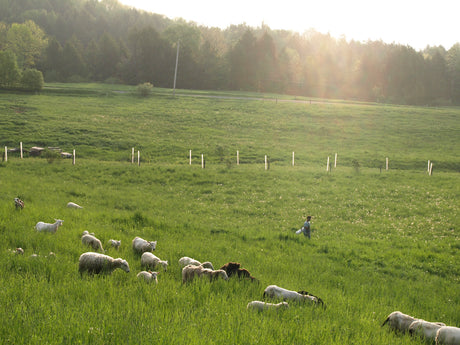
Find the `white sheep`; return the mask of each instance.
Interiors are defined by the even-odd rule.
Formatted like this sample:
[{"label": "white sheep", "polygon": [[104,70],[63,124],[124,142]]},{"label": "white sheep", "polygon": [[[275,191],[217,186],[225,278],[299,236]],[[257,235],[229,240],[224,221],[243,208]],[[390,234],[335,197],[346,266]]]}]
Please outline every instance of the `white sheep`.
[{"label": "white sheep", "polygon": [[183,257],[179,259],[179,264],[182,268],[188,265],[199,266],[201,265],[202,267],[212,269],[210,270],[214,270],[213,264],[211,262],[207,261],[202,263],[199,261],[189,257]]},{"label": "white sheep", "polygon": [[83,230],[82,236],[85,235],[89,234],[90,235],[95,236],[94,232],[90,233],[86,230],[84,232]]},{"label": "white sheep", "polygon": [[119,240],[110,239],[109,242],[109,244],[117,250],[118,250],[121,244],[121,241]]},{"label": "white sheep", "polygon": [[247,304],[247,309],[257,310],[259,311],[270,310],[274,310],[290,308],[287,302],[281,302],[276,304],[272,303],[269,303],[261,301],[252,301]]},{"label": "white sheep", "polygon": [[100,273],[112,273],[115,269],[120,268],[128,273],[130,272],[129,265],[127,261],[120,258],[115,259],[109,256],[103,254],[92,252],[86,252],[81,255],[79,259],[79,271],[81,275],[84,272],[99,274]]},{"label": "white sheep", "polygon": [[82,245],[83,244],[87,246],[91,246],[94,250],[99,250],[102,252],[104,252],[101,241],[98,239],[93,235],[88,234],[84,234],[81,238]]},{"label": "white sheep", "polygon": [[24,253],[24,252],[23,248],[19,247],[15,249],[14,253],[19,255],[23,255]]},{"label": "white sheep", "polygon": [[391,313],[390,313],[386,320],[383,322],[382,326],[384,326],[387,322],[389,325],[389,327],[395,330],[399,331],[404,332],[408,331],[409,327],[414,321],[419,320],[409,315],[403,313],[399,311],[395,311]]},{"label": "white sheep", "polygon": [[57,219],[55,219],[55,223],[52,224],[48,223],[41,222],[41,221],[36,224],[35,229],[39,232],[48,232],[55,233],[57,230],[59,226],[63,225],[63,220]]},{"label": "white sheep", "polygon": [[300,293],[295,291],[285,289],[280,287],[276,285],[269,285],[264,291],[264,297],[276,298],[280,298],[284,300],[289,300],[305,302],[309,302],[317,305],[320,304],[325,305],[321,298],[311,295],[305,292]]},{"label": "white sheep", "polygon": [[148,283],[152,283],[153,282],[158,283],[157,274],[158,276],[159,272],[146,271],[142,271],[137,274],[137,278],[144,281]]},{"label": "white sheep", "polygon": [[67,205],[68,208],[71,208],[82,209],[83,207],[73,202],[68,202]]},{"label": "white sheep", "polygon": [[156,249],[156,247],[157,241],[147,241],[139,237],[135,237],[132,242],[132,246],[135,253],[141,254],[145,252],[150,252]]},{"label": "white sheep", "polygon": [[460,328],[449,326],[444,326],[440,328],[439,328],[436,334],[436,345],[460,345]]},{"label": "white sheep", "polygon": [[409,327],[408,330],[410,334],[419,336],[431,341],[434,341],[437,333],[438,329],[445,325],[444,323],[436,322],[430,322],[420,319],[412,322]]},{"label": "white sheep", "polygon": [[224,280],[228,280],[227,273],[223,270],[213,270],[206,268],[201,267],[203,266],[186,265],[182,270],[182,282],[184,283],[189,282],[193,280],[195,276],[200,277],[205,276],[209,277],[210,281],[220,278]]},{"label": "white sheep", "polygon": [[144,252],[141,257],[141,266],[146,267],[151,269],[155,269],[156,266],[160,265],[163,267],[164,271],[166,271],[168,266],[168,261],[162,260],[150,252]]}]

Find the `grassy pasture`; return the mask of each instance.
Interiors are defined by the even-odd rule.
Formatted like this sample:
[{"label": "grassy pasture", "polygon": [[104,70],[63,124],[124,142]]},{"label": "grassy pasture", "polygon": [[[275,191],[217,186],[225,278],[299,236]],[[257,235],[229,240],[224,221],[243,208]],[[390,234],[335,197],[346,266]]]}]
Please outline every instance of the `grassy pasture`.
[{"label": "grassy pasture", "polygon": [[[424,319],[460,326],[459,199],[459,109],[402,107],[361,104],[296,103],[213,98],[171,97],[163,90],[148,100],[133,96],[129,87],[86,85],[75,87],[59,85],[41,95],[0,94],[0,145],[5,146],[58,146],[67,151],[77,150],[77,165],[65,159],[27,158],[22,160],[13,155],[0,165],[0,267],[1,338],[4,344],[118,344],[122,343],[201,344],[426,344],[421,340],[393,333],[379,326],[391,311],[399,310]],[[182,255],[211,261],[218,267],[229,261],[239,261],[259,280],[259,284],[234,281],[209,283],[202,280],[183,286],[177,261]],[[117,270],[110,276],[81,278],[77,271],[78,256],[86,250],[79,240],[84,229],[97,234],[110,256],[125,258],[130,264],[131,274]],[[280,313],[255,313],[245,310],[248,301],[261,299],[264,288],[270,284],[311,292],[325,300],[327,309],[295,304]],[[141,269],[139,259],[129,246],[136,235],[159,242],[155,255],[170,261],[169,271],[160,273],[158,286],[143,285],[134,278]],[[52,222],[54,217],[64,219],[64,224],[55,235],[37,233],[32,229],[38,220]],[[307,214],[313,214],[311,241],[294,234]],[[330,173],[325,172],[326,157],[338,152],[338,167]],[[142,166],[129,164],[132,146],[141,151]],[[27,204],[23,211],[15,211],[12,198],[19,195]],[[106,246],[110,238],[122,240],[119,253]],[[84,205],[84,210],[66,209],[68,200]],[[27,254],[18,257],[7,250],[22,246]],[[425,174],[428,158],[435,164],[433,176]],[[263,156],[270,155],[270,170],[264,171]],[[206,156],[206,169],[199,168],[200,153]],[[390,172],[383,171],[386,156],[390,158]],[[188,149],[193,151],[193,165],[188,165]],[[241,165],[235,166],[236,150],[240,151]],[[296,152],[296,166],[291,166],[292,151]],[[46,257],[50,251],[56,252],[56,258]]]}]

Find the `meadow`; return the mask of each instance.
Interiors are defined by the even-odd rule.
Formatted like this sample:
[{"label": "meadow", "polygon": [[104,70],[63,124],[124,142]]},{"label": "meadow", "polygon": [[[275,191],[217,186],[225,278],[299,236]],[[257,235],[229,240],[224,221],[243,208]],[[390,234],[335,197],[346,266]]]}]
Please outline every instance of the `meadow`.
[{"label": "meadow", "polygon": [[[274,101],[272,95],[220,93],[230,97],[256,97],[260,99],[217,98],[205,93],[171,96],[171,90],[156,90],[152,98],[137,98],[132,88],[113,85],[50,85],[39,95],[0,93],[0,146],[59,147],[68,152],[76,151],[76,164],[47,151],[39,158],[10,154],[7,162],[0,162],[0,296],[1,312],[0,338],[4,344],[424,344],[423,340],[391,332],[381,325],[389,313],[396,310],[424,319],[460,327],[460,258],[459,218],[460,170],[459,141],[460,109],[415,107],[339,102],[300,102]],[[178,259],[183,256],[213,262],[215,268],[234,260],[258,279],[258,283],[236,280],[182,284]],[[127,259],[132,272],[117,270],[109,276],[80,277],[77,258],[87,250],[79,239],[86,229],[101,239],[108,255]],[[291,303],[288,310],[261,313],[245,310],[248,301],[261,300],[264,288],[272,283],[293,290],[306,290],[322,298],[327,308]],[[139,256],[132,253],[131,240],[136,236],[159,241],[155,254],[170,263],[167,272],[160,272],[158,286],[137,282],[136,275],[141,269]],[[33,228],[38,221],[52,222],[55,217],[65,221],[56,234],[37,233]],[[295,234],[307,215],[312,215],[312,240]],[[338,154],[337,167],[326,173],[326,158]],[[131,164],[131,147],[141,152],[141,165]],[[119,252],[110,248],[106,242],[111,238],[122,240]],[[12,200],[18,196],[26,202],[24,210],[16,210]],[[80,210],[65,208],[69,200],[85,206]],[[19,246],[25,250],[23,257],[9,252]],[[427,175],[427,160],[433,161],[433,176]],[[270,169],[264,170],[264,154],[269,156]],[[201,153],[206,157],[206,169],[200,168]],[[236,165],[236,151],[240,151],[240,164]],[[385,158],[389,156],[389,170],[385,171]],[[292,151],[297,159],[292,167]],[[57,257],[47,257],[51,250]]]}]

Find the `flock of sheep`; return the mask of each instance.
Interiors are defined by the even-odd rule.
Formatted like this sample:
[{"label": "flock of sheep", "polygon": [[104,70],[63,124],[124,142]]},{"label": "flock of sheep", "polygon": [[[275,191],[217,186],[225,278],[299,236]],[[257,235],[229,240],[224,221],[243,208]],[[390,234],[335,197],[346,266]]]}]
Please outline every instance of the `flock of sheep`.
[{"label": "flock of sheep", "polygon": [[388,324],[390,328],[403,333],[408,332],[411,334],[422,337],[428,341],[431,342],[435,341],[436,344],[455,345],[460,345],[460,328],[448,326],[441,322],[429,322],[422,319],[418,319],[406,314],[404,314],[399,311],[395,311],[389,315],[382,325]]},{"label": "flock of sheep", "polygon": [[[403,333],[407,332],[424,338],[429,341],[435,341],[437,345],[443,344],[448,345],[460,345],[460,328],[448,326],[441,322],[430,322],[404,314],[399,311],[395,311],[390,314],[381,326],[388,324],[391,329]],[[211,281],[218,279],[228,280],[232,276],[253,281],[257,281],[248,270],[242,268],[240,263],[230,262],[215,270],[212,263],[208,261],[202,263],[190,257],[181,257],[178,264],[182,269],[182,283],[190,283],[196,278],[205,277]],[[110,273],[119,268],[128,273],[130,269],[128,262],[121,258],[114,258],[104,254],[102,243],[94,234],[84,230],[81,239],[82,244],[102,253],[96,252],[84,252],[79,259],[79,270],[80,274],[86,273],[91,274]],[[277,303],[272,303],[256,300],[248,303],[246,308],[259,311],[290,308],[287,301],[305,302],[325,307],[323,300],[305,291],[293,291],[274,285],[270,285],[264,290],[263,297],[275,299],[284,301]],[[157,241],[148,241],[136,236],[132,242],[133,251],[141,256],[140,261],[141,267],[149,270],[138,272],[137,278],[148,283],[158,283],[158,272],[152,271],[161,266],[165,272],[168,267],[168,261],[162,260],[152,253],[156,249]],[[54,224],[38,222],[34,228],[39,232],[46,232],[55,233],[59,227],[63,225],[63,220],[56,219]],[[116,249],[120,247],[122,241],[110,239],[109,244]],[[17,208],[24,208],[24,203],[19,199],[15,197],[15,204]],[[67,206],[71,208],[83,208],[70,201]],[[16,248],[16,254],[24,254],[23,248]]]}]

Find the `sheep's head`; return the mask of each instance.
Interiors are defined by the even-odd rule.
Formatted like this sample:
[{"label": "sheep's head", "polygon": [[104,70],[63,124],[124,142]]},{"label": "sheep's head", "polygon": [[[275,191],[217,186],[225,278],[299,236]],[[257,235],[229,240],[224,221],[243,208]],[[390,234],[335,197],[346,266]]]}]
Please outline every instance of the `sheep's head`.
[{"label": "sheep's head", "polygon": [[149,243],[151,250],[155,250],[156,249],[157,241],[153,241],[149,242]]},{"label": "sheep's head", "polygon": [[219,270],[217,271],[219,275],[223,280],[227,280],[229,279],[227,273],[223,270]]},{"label": "sheep's head", "polygon": [[57,225],[57,227],[61,226],[61,224],[62,226],[64,221],[59,219],[55,219],[55,221]]},{"label": "sheep's head", "polygon": [[129,265],[127,261],[122,259],[119,260],[121,260],[120,263],[120,268],[126,272],[129,273],[130,271]]},{"label": "sheep's head", "polygon": [[168,261],[162,261],[161,264],[165,272],[167,271],[168,263]]},{"label": "sheep's head", "polygon": [[159,272],[148,271],[151,275],[153,280],[157,283],[158,283],[157,274],[158,276]]}]

